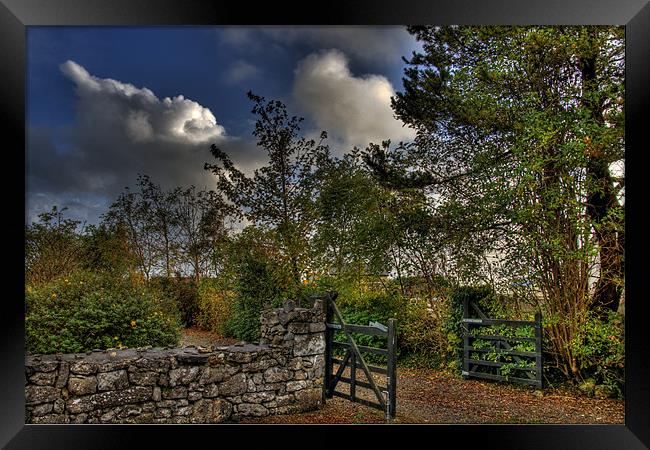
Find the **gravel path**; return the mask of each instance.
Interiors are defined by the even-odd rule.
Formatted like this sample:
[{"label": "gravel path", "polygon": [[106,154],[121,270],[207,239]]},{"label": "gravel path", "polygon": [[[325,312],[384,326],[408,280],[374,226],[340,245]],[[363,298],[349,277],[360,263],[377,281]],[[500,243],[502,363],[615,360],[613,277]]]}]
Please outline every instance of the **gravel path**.
[{"label": "gravel path", "polygon": [[[466,380],[433,370],[398,368],[397,399],[397,413],[393,423],[415,424],[480,423],[485,424],[500,423],[597,424],[624,424],[624,402],[619,400],[587,398],[556,389],[545,389],[543,394],[531,388],[479,380]],[[296,415],[270,416],[257,419],[247,419],[245,423],[386,423],[385,415],[380,411],[336,397],[326,401],[326,405],[319,411]],[[372,400],[370,391],[357,387],[357,395]],[[336,387],[341,392],[346,392],[348,386],[342,384]]]}]

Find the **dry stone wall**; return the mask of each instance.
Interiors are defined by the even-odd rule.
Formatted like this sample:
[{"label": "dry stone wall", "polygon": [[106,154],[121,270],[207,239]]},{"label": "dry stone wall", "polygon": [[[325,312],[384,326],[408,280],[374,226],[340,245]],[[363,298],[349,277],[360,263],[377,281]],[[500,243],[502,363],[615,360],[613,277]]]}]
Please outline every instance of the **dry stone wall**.
[{"label": "dry stone wall", "polygon": [[157,348],[97,351],[83,354],[29,355],[26,359],[26,423],[211,423],[234,422],[244,417],[301,412],[319,408],[323,401],[324,352],[325,348],[325,320],[321,301],[317,300],[312,309],[296,308],[289,302],[282,308],[263,311],[261,319],[262,326],[260,344],[240,344],[209,349],[185,348]]}]

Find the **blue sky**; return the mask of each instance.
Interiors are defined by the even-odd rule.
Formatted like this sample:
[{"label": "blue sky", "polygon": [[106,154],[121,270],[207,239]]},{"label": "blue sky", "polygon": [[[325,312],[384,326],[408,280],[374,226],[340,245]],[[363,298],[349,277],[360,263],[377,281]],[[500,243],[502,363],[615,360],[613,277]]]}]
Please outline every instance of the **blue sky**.
[{"label": "blue sky", "polygon": [[245,93],[250,90],[269,99],[279,99],[286,103],[290,113],[305,117],[303,131],[307,136],[327,129],[332,152],[341,154],[355,145],[361,146],[384,139],[407,140],[414,134],[391,116],[390,96],[401,89],[403,58],[419,47],[403,27],[194,27],[27,27],[27,222],[54,205],[69,208],[69,217],[94,223],[125,186],[134,184],[137,173],[146,173],[164,187],[193,184],[210,188],[211,176],[203,170],[203,162],[210,161],[209,147],[213,142],[229,153],[242,168],[250,171],[264,163],[264,151],[256,146],[250,134],[255,119]]}]

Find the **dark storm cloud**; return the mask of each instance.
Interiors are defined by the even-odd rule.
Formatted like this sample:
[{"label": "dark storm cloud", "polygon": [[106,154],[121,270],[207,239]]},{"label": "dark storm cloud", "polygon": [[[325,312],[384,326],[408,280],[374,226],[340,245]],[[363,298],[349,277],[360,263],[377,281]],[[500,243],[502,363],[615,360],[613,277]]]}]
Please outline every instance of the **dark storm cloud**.
[{"label": "dark storm cloud", "polygon": [[68,60],[60,69],[74,82],[78,98],[74,123],[67,131],[67,141],[64,149],[57,146],[53,131],[45,127],[29,127],[28,135],[28,221],[54,204],[69,207],[73,216],[94,221],[126,186],[133,186],[139,173],[149,175],[155,182],[166,188],[193,185],[209,188],[213,186],[213,176],[203,169],[204,162],[212,160],[209,150],[211,142],[233,149],[233,159],[254,162],[256,150],[250,142],[227,136],[223,127],[217,123],[210,110],[180,95],[173,98],[158,99],[152,91],[115,80],[97,78],[78,65]]},{"label": "dark storm cloud", "polygon": [[394,64],[400,61],[401,56],[409,56],[411,51],[414,47],[414,41],[404,27],[398,26],[384,26],[380,27],[366,26],[267,26],[251,27],[227,27],[219,30],[220,39],[227,44],[256,51],[268,49],[269,42],[281,45],[285,47],[306,46],[312,49],[336,48],[358,59],[369,62]]}]

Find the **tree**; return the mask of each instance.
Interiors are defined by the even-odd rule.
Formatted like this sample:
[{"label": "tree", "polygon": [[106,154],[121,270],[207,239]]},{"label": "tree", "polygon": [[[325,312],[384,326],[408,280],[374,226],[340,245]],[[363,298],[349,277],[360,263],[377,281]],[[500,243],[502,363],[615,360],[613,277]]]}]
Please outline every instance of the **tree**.
[{"label": "tree", "polygon": [[334,274],[339,278],[357,279],[364,273],[378,273],[391,270],[386,250],[390,245],[387,239],[382,239],[385,233],[378,233],[381,216],[379,199],[381,187],[373,180],[367,170],[358,164],[357,159],[351,155],[347,155],[342,160],[334,161],[319,170],[320,192],[315,203],[315,229],[312,241],[313,258],[325,273]]},{"label": "tree", "polygon": [[130,275],[138,271],[136,259],[129,242],[126,230],[120,223],[112,227],[103,222],[98,225],[90,225],[86,227],[81,237],[83,244],[83,255],[81,258],[83,266],[87,270],[95,272],[102,272],[118,276]]},{"label": "tree", "polygon": [[160,244],[154,220],[154,210],[151,201],[143,196],[141,192],[131,192],[128,187],[118,197],[116,201],[110,206],[108,211],[102,217],[102,222],[106,227],[124,230],[128,239],[130,248],[134,255],[137,266],[143,278],[149,281],[161,256]]},{"label": "tree", "polygon": [[267,101],[262,97],[249,92],[248,97],[254,104],[252,112],[258,116],[253,133],[258,140],[257,144],[267,152],[268,164],[256,170],[251,178],[247,176],[235,166],[227,154],[215,145],[211,145],[211,153],[217,160],[216,164],[205,163],[205,169],[211,171],[216,176],[218,189],[224,192],[230,201],[242,209],[247,219],[258,225],[277,230],[279,240],[278,244],[283,253],[292,274],[295,285],[299,286],[303,268],[309,230],[310,206],[316,191],[313,176],[315,166],[327,159],[328,149],[323,143],[327,133],[322,132],[318,143],[314,140],[309,140],[299,135],[301,119],[295,116],[289,117],[284,104],[279,101]]},{"label": "tree", "polygon": [[179,230],[179,246],[184,263],[188,264],[192,269],[194,280],[198,284],[203,274],[207,273],[214,262],[214,253],[227,238],[228,231],[226,227],[226,219],[230,216],[234,216],[237,212],[233,206],[228,204],[214,191],[203,190],[197,191],[194,185],[181,191],[175,206],[175,215]]},{"label": "tree", "polygon": [[64,218],[64,212],[68,209],[65,207],[61,209],[54,205],[50,211],[38,215],[40,221],[26,226],[25,231],[25,260],[26,282],[30,284],[40,284],[49,282],[59,276],[66,275],[81,267],[82,263],[83,246],[77,230],[81,222]]},{"label": "tree", "polygon": [[[616,179],[609,167],[624,160],[623,99],[624,63],[623,28],[612,27],[447,27],[409,27],[409,31],[423,44],[423,53],[414,53],[405,72],[404,89],[392,102],[397,117],[417,130],[416,140],[391,152],[372,147],[365,158],[383,184],[399,189],[420,187],[431,199],[431,233],[441,234],[457,262],[474,272],[488,253],[500,255],[507,284],[524,279],[530,281],[528,292],[550,319],[559,320],[553,329],[555,350],[560,367],[567,375],[578,376],[578,365],[569,347],[588,310],[616,310],[623,285],[624,210],[618,198],[625,179]],[[597,273],[598,281],[590,291],[589,276]]]},{"label": "tree", "polygon": [[181,192],[181,188],[176,188],[166,192],[162,190],[160,186],[152,182],[149,176],[145,175],[138,175],[138,181],[137,183],[140,188],[140,197],[142,202],[149,205],[150,222],[151,230],[157,237],[153,240],[159,244],[156,253],[162,256],[164,267],[164,272],[167,278],[170,278],[175,271],[178,257],[179,218],[176,210],[176,206],[179,202]]}]

